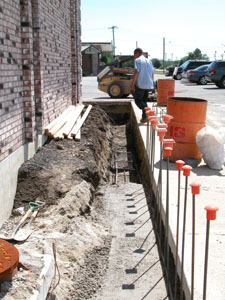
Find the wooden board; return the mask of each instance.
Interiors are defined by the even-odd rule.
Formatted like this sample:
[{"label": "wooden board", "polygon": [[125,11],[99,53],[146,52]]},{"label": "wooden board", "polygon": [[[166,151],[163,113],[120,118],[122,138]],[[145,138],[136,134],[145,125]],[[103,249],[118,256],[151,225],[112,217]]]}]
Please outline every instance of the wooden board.
[{"label": "wooden board", "polygon": [[77,122],[76,123],[72,129],[71,132],[71,136],[74,136],[75,137],[78,132],[85,121],[89,113],[92,108],[92,105],[89,105],[85,112],[79,121]]},{"label": "wooden board", "polygon": [[80,115],[84,107],[83,103],[82,105],[79,105],[76,109],[73,114],[63,128],[63,130],[62,134],[66,137],[68,136],[74,126]]},{"label": "wooden board", "polygon": [[44,128],[45,133],[48,134],[49,131],[56,125],[58,121],[71,111],[71,110],[75,107],[71,105],[65,110],[64,111],[64,112],[49,124]]},{"label": "wooden board", "polygon": [[64,128],[68,121],[73,116],[74,112],[73,110],[71,111],[70,112],[70,113],[65,116],[60,122],[58,122],[57,126],[54,131],[51,131],[51,135],[55,138],[59,138],[62,139],[64,138],[63,134]]},{"label": "wooden board", "polygon": [[59,119],[57,121],[55,125],[48,131],[47,135],[50,135],[48,136],[53,137],[54,134],[61,128],[62,128],[62,127],[65,122],[65,121],[70,113],[75,110],[75,107],[71,107],[73,108],[70,110],[65,114],[61,115]]},{"label": "wooden board", "polygon": [[[76,135],[75,137],[75,141],[80,141],[81,137],[81,128]],[[79,116],[79,119],[78,117],[77,121],[78,123],[81,119],[81,116]]]}]

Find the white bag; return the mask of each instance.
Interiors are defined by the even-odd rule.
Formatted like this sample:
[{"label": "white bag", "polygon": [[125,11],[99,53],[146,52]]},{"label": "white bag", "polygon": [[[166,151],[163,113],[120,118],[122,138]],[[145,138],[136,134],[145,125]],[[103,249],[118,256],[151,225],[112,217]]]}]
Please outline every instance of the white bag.
[{"label": "white bag", "polygon": [[204,160],[208,167],[212,169],[221,170],[224,163],[224,148],[225,136],[224,132],[217,130],[216,130],[211,127],[207,126],[198,131],[198,132],[196,136],[196,142],[202,154]]}]

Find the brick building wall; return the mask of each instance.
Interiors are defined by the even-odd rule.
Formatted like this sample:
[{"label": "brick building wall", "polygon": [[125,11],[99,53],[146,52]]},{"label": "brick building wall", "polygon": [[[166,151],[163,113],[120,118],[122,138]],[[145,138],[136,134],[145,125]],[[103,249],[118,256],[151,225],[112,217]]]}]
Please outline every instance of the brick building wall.
[{"label": "brick building wall", "polygon": [[8,156],[24,144],[35,140],[38,134],[42,134],[44,127],[58,116],[69,105],[78,103],[80,98],[81,69],[80,12],[80,0],[1,0],[0,5],[0,161],[4,160]]},{"label": "brick building wall", "polygon": [[20,0],[1,0],[0,5],[0,160],[4,159],[23,144],[24,128],[23,116],[24,112],[23,93],[23,72],[22,65],[21,30]]},{"label": "brick building wall", "polygon": [[36,0],[39,4],[39,12],[38,16],[40,25],[38,30],[40,38],[39,41],[40,55],[40,59],[37,65],[40,64],[40,68],[42,76],[38,77],[39,84],[37,88],[37,92],[41,90],[40,101],[38,104],[38,112],[42,114],[44,126],[46,125],[55,118],[55,114],[59,114],[63,110],[71,103],[72,99],[71,48],[70,1],[54,1]]}]

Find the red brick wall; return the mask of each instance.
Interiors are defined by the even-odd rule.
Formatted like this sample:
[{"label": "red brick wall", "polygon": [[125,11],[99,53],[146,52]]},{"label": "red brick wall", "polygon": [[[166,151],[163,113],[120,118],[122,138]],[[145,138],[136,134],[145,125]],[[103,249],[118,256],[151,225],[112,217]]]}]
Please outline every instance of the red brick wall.
[{"label": "red brick wall", "polygon": [[0,160],[4,159],[23,144],[23,139],[24,125],[23,121],[24,117],[23,90],[23,77],[22,63],[21,40],[21,31],[20,0],[1,0],[0,3]]},{"label": "red brick wall", "polygon": [[43,120],[44,126],[46,125],[55,118],[55,113],[57,115],[65,109],[68,105],[72,103],[72,90],[71,67],[71,46],[70,1],[51,1],[39,0],[39,18],[41,19],[39,32],[40,38],[40,54],[41,84],[41,103],[42,105],[41,110],[43,113]]},{"label": "red brick wall", "polygon": [[36,133],[35,112],[34,83],[34,64],[33,41],[33,20],[32,15],[33,11],[32,2],[28,0],[20,1],[21,25],[21,29],[20,27],[21,33],[22,62],[23,76],[23,90],[24,112],[24,138],[26,142],[33,141],[35,137]]},{"label": "red brick wall", "polygon": [[80,99],[81,95],[81,83],[82,73],[81,66],[82,62],[81,45],[81,14],[80,12],[81,0],[70,0],[71,10],[71,43],[72,65],[72,94],[73,104],[75,104]]},{"label": "red brick wall", "polygon": [[26,142],[34,141],[37,134],[42,134],[45,126],[59,115],[68,105],[79,102],[81,91],[80,85],[81,81],[81,61],[80,20],[80,0],[2,0],[0,2],[0,162]]}]

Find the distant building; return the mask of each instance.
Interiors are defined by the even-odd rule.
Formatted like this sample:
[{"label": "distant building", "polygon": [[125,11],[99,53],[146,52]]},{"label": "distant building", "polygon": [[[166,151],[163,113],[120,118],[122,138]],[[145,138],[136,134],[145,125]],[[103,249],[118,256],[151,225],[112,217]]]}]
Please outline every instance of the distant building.
[{"label": "distant building", "polygon": [[82,55],[82,67],[83,75],[97,75],[99,68],[101,64],[101,55],[104,54],[112,54],[113,52],[113,48],[112,43],[89,43],[85,42],[83,43],[82,44],[82,51],[81,49]]}]

